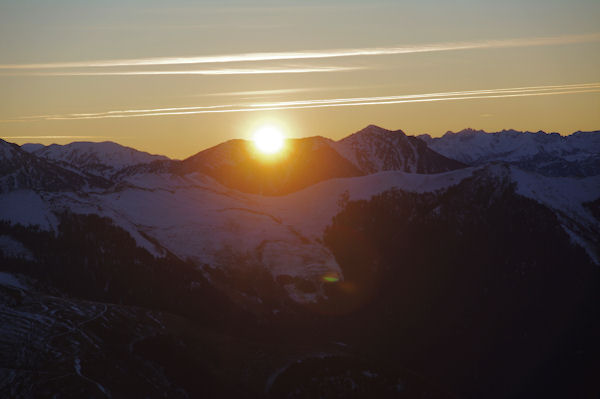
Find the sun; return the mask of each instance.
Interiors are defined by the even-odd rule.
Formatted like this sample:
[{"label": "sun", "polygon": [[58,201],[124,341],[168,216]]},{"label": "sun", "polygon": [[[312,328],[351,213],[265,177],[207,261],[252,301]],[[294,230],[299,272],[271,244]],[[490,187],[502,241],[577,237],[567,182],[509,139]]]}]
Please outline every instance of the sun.
[{"label": "sun", "polygon": [[261,152],[265,154],[274,154],[282,150],[284,145],[284,135],[280,129],[274,126],[270,125],[266,125],[261,127],[256,130],[253,136],[253,141],[256,148]]}]

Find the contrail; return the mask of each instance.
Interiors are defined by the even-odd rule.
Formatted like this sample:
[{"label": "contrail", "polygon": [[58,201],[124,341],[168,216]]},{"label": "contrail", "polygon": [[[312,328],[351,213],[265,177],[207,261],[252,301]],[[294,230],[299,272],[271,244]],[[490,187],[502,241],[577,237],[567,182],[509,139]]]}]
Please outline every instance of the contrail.
[{"label": "contrail", "polygon": [[47,139],[80,139],[95,138],[93,139],[102,138],[114,138],[111,136],[84,136],[72,135],[74,136],[66,135],[46,135],[44,136],[2,136],[3,138],[8,139],[38,139],[42,140]]},{"label": "contrail", "polygon": [[389,87],[389,85],[357,85],[355,86],[342,86],[320,87],[310,87],[292,88],[284,89],[262,90],[245,91],[227,92],[207,93],[192,95],[188,97],[231,97],[236,96],[240,97],[245,96],[262,96],[286,94],[306,92],[327,91],[338,91],[362,89],[368,88],[369,89],[385,87]]},{"label": "contrail", "polygon": [[523,97],[600,92],[600,82],[575,84],[519,87],[478,90],[445,92],[388,96],[348,98],[323,99],[247,104],[179,107],[146,109],[115,110],[96,113],[78,114],[65,114],[30,116],[16,119],[17,121],[50,120],[70,120],[116,118],[180,115],[242,112],[335,107],[378,105],[425,102],[466,100],[475,99]]},{"label": "contrail", "polygon": [[552,95],[584,93],[600,92],[600,85],[597,89],[575,90],[570,90],[554,92],[536,93],[510,94],[466,96],[462,97],[452,97],[426,98],[403,100],[381,101],[371,101],[347,103],[337,103],[309,105],[291,106],[283,106],[260,108],[248,108],[202,111],[164,112],[159,113],[133,114],[128,116],[124,115],[101,116],[95,117],[74,118],[56,117],[47,120],[60,120],[87,119],[133,117],[162,116],[184,115],[214,113],[251,112],[277,110],[302,109],[315,108],[357,106],[378,105],[384,105],[405,103],[426,102],[475,99],[519,97]]},{"label": "contrail", "polygon": [[568,35],[545,37],[522,38],[499,40],[436,43],[421,45],[410,45],[390,47],[374,47],[347,49],[313,50],[286,52],[271,52],[249,53],[204,56],[139,58],[133,59],[98,60],[67,62],[12,64],[1,64],[0,69],[14,70],[21,69],[41,69],[107,67],[122,67],[197,64],[287,60],[364,56],[406,54],[415,53],[478,49],[541,46],[591,42],[600,42],[600,33],[578,35]]},{"label": "contrail", "polygon": [[195,97],[224,96],[258,96],[275,95],[295,93],[316,91],[323,90],[323,88],[315,87],[309,88],[297,88],[285,89],[263,90],[246,91],[228,92],[224,92],[204,94],[194,95]]},{"label": "contrail", "polygon": [[562,85],[519,87],[498,89],[468,91],[433,93],[406,95],[379,97],[348,98],[315,100],[294,101],[267,103],[250,104],[249,107],[262,107],[285,106],[308,105],[316,104],[343,103],[371,101],[383,101],[418,98],[429,97],[446,97],[458,95],[481,94],[512,93],[522,93],[544,91],[563,89],[569,89],[592,88],[598,86],[598,83],[590,83],[586,84]]},{"label": "contrail", "polygon": [[185,70],[145,71],[147,70],[137,71],[74,71],[52,72],[47,71],[41,72],[16,72],[0,73],[0,76],[141,76],[164,75],[240,75],[269,74],[286,74],[347,71],[366,69],[363,67],[348,67],[327,66],[323,67],[280,68],[245,68],[223,69]]}]

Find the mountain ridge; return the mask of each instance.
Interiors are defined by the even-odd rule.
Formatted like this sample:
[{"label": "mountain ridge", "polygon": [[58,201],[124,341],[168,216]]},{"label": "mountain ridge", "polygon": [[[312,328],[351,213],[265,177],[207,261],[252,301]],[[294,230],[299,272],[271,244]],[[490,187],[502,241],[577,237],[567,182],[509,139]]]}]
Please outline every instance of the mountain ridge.
[{"label": "mountain ridge", "polygon": [[51,144],[47,146],[40,147],[34,144],[25,144],[21,147],[29,150],[29,152],[37,156],[57,163],[67,167],[72,166],[83,170],[91,174],[106,178],[110,178],[113,174],[125,168],[139,164],[149,163],[160,160],[169,160],[166,156],[152,154],[110,141],[96,142],[77,141],[65,145]]},{"label": "mountain ridge", "polygon": [[[510,129],[490,133],[480,130],[469,128],[456,132],[449,131],[441,137],[432,138],[428,135],[408,136],[401,130],[388,130],[375,125],[368,126],[336,141],[320,136],[287,139],[288,151],[269,159],[257,154],[250,140],[234,139],[203,150],[180,161],[140,151],[111,142],[92,143],[88,142],[76,142],[62,146],[54,145],[42,147],[25,144],[22,148],[29,148],[30,153],[57,163],[61,167],[119,181],[128,176],[140,173],[165,171],[183,176],[192,172],[207,174],[228,187],[251,193],[267,195],[285,195],[324,180],[333,178],[365,175],[387,170],[400,170],[411,173],[438,173],[473,165],[481,165],[488,162],[501,161],[548,176],[590,176],[600,173],[600,131],[584,132],[578,131],[564,137],[556,133],[526,132]],[[118,152],[117,156],[108,156],[106,146]]]},{"label": "mountain ridge", "polygon": [[440,173],[465,167],[466,165],[443,156],[430,149],[419,139],[407,136],[401,131],[391,131],[374,125],[370,125],[338,141],[319,136],[288,139],[283,152],[268,159],[257,153],[251,141],[234,139],[202,151],[183,160],[175,169],[180,174],[189,173],[193,171],[208,174],[227,186],[246,192],[274,195],[285,195],[327,179],[365,175],[388,170],[397,170],[416,173]]},{"label": "mountain ridge", "polygon": [[502,161],[511,163],[523,169],[537,172],[544,175],[553,176],[591,176],[600,173],[600,131],[592,131],[586,132],[578,131],[566,136],[555,133],[547,133],[543,131],[533,132],[525,132],[509,129],[489,133],[482,130],[465,129],[455,133],[450,131],[440,137],[433,138],[428,135],[417,136],[422,140],[432,149],[443,155],[470,165],[479,165],[493,161]]},{"label": "mountain ridge", "polygon": [[43,189],[47,191],[54,191],[77,190],[87,187],[107,187],[111,183],[103,178],[88,174],[84,171],[64,167],[56,163],[26,152],[17,145],[0,139],[0,191],[10,191],[18,189]]}]

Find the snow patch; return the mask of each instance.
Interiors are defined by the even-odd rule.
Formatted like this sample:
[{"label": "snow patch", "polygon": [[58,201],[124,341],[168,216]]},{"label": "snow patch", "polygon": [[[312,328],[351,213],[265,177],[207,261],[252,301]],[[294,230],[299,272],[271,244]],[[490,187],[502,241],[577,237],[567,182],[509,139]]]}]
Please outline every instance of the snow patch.
[{"label": "snow patch", "polygon": [[6,193],[0,194],[0,220],[4,220],[14,224],[20,224],[26,226],[39,226],[41,230],[50,231],[55,231],[58,224],[57,219],[41,196],[32,190],[16,190]]},{"label": "snow patch", "polygon": [[27,287],[20,282],[13,274],[2,272],[0,272],[0,285],[16,287],[17,288],[23,289],[27,289]]},{"label": "snow patch", "polygon": [[0,251],[5,257],[14,258],[21,258],[25,260],[34,260],[34,256],[22,243],[7,235],[0,235]]}]

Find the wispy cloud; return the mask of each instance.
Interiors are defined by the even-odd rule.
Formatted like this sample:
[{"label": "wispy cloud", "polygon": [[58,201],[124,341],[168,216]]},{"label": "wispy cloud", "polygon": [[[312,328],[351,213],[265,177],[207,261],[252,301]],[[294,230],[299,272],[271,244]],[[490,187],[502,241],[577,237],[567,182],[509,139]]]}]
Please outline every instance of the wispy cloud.
[{"label": "wispy cloud", "polygon": [[481,90],[431,93],[392,96],[370,97],[345,98],[333,99],[312,100],[292,101],[252,104],[248,106],[252,107],[296,106],[326,104],[353,103],[376,102],[383,102],[399,100],[407,100],[423,98],[446,97],[474,95],[514,94],[523,94],[535,92],[549,92],[561,90],[573,90],[597,88],[600,87],[600,83],[587,83],[585,84],[563,85],[533,86],[523,87]]},{"label": "wispy cloud", "polygon": [[389,47],[377,47],[283,52],[244,53],[220,55],[184,57],[164,57],[86,61],[18,64],[1,64],[0,69],[42,69],[104,67],[122,67],[197,64],[287,60],[308,59],[317,59],[341,57],[388,55],[461,50],[499,48],[543,46],[579,43],[600,41],[600,33],[578,35],[569,35],[546,37],[520,38],[501,40],[492,40],[461,42],[451,42]]},{"label": "wispy cloud", "polygon": [[194,95],[195,97],[202,96],[202,97],[209,96],[228,96],[226,97],[235,96],[264,96],[286,94],[317,91],[324,90],[323,88],[318,88],[314,87],[312,88],[299,88],[283,89],[263,90],[245,91],[229,92],[213,93]]},{"label": "wispy cloud", "polygon": [[14,72],[4,73],[0,72],[0,76],[130,76],[175,75],[244,75],[267,74],[288,74],[309,73],[349,71],[363,69],[365,67],[349,67],[326,66],[322,67],[308,67],[286,68],[245,68],[223,69],[185,70],[176,70],[154,71],[149,70],[135,71],[83,71],[85,72],[77,71],[49,72],[48,71],[40,72]]},{"label": "wispy cloud", "polygon": [[40,136],[2,136],[2,138],[7,139],[37,139],[41,140],[58,139],[96,139],[103,138],[101,139],[114,138],[111,136],[89,136],[67,135],[44,135]]},{"label": "wispy cloud", "polygon": [[284,94],[301,93],[305,92],[342,91],[362,89],[371,89],[385,87],[389,88],[391,86],[389,85],[382,85],[344,86],[310,87],[264,90],[243,91],[229,92],[223,92],[199,94],[192,95],[189,97],[249,97],[268,96]]},{"label": "wispy cloud", "polygon": [[219,113],[250,112],[274,110],[359,106],[399,104],[406,103],[428,102],[502,98],[557,95],[600,92],[600,82],[575,84],[559,85],[534,86],[477,90],[398,95],[394,96],[365,97],[322,99],[246,104],[199,106],[143,109],[114,110],[96,113],[43,115],[18,118],[12,121],[57,120],[71,120],[117,118],[204,114]]}]

